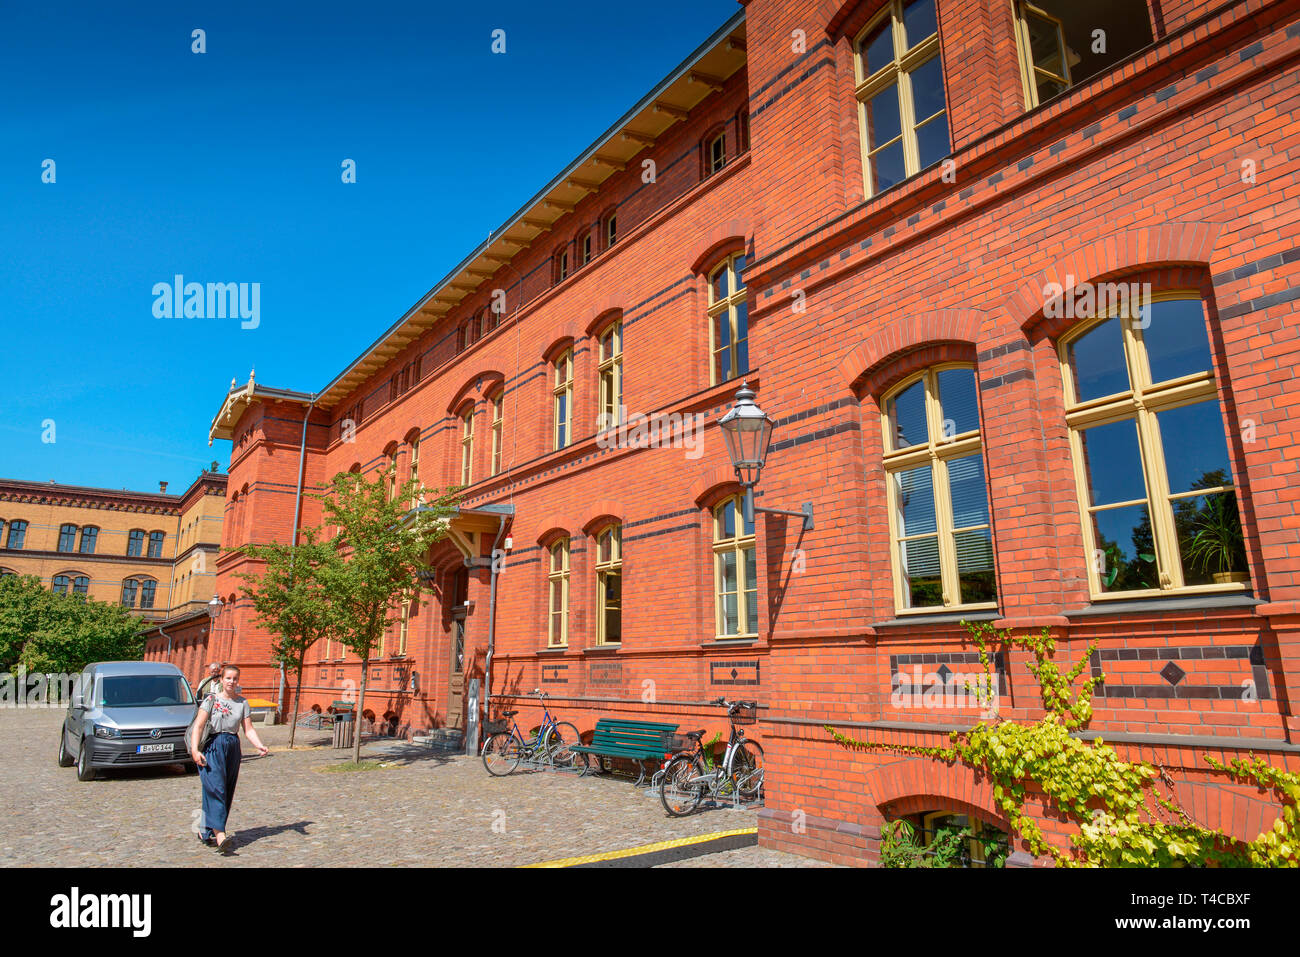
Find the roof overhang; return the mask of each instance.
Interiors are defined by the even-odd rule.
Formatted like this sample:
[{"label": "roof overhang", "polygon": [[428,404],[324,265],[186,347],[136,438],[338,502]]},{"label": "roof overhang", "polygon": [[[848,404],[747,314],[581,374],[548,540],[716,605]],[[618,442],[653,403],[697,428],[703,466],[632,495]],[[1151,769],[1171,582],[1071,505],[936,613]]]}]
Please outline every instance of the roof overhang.
[{"label": "roof overhang", "polygon": [[310,407],[318,403],[316,395],[266,387],[255,382],[251,374],[248,382],[243,386],[236,385],[233,380],[231,388],[211,424],[209,432],[209,445],[216,439],[231,440],[236,427],[247,408],[255,402],[286,402]]}]

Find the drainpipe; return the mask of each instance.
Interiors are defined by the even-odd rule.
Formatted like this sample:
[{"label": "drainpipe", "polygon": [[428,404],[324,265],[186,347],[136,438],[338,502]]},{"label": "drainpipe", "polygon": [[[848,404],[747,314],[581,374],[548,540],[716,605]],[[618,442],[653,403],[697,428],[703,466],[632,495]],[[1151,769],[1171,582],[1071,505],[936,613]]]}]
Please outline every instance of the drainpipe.
[{"label": "drainpipe", "polygon": [[[299,474],[295,498],[295,504],[291,545],[296,550],[302,492],[304,483],[305,465],[305,443],[309,416],[314,407],[317,396],[313,396],[304,415],[300,446],[300,459]],[[277,704],[277,711],[283,720],[284,701],[286,686],[286,677],[283,661],[279,667],[279,686]]]},{"label": "drainpipe", "polygon": [[163,629],[161,623],[157,628],[161,636],[165,637],[167,640],[167,646],[166,659],[169,664],[170,662],[170,658],[172,647],[172,638]]},{"label": "drainpipe", "polygon": [[491,559],[491,583],[490,588],[488,649],[485,661],[485,685],[483,699],[484,714],[490,714],[491,682],[491,667],[494,649],[497,582],[500,564],[497,557],[497,550],[506,526],[508,515],[501,515],[498,532],[493,544]]}]

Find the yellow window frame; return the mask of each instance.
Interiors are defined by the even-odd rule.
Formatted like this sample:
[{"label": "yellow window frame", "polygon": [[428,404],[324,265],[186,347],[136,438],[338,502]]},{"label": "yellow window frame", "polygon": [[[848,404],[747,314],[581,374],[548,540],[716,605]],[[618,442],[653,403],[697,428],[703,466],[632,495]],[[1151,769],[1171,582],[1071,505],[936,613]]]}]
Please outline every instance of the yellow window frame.
[{"label": "yellow window frame", "polygon": [[622,600],[622,592],[620,587],[620,595],[617,607],[613,608],[608,603],[606,587],[607,579],[611,576],[621,577],[622,562],[621,549],[621,525],[611,524],[600,531],[596,538],[597,629],[597,645],[613,645],[620,644],[621,640],[610,640],[607,633],[607,613],[611,610],[618,610],[621,623]]},{"label": "yellow window frame", "polygon": [[573,419],[573,350],[571,346],[558,356],[554,364],[553,407],[553,449],[559,450],[573,443],[572,427]]},{"label": "yellow window frame", "polygon": [[[743,271],[747,261],[746,251],[739,251],[730,255],[711,271],[708,276],[709,303],[707,308],[710,351],[710,384],[714,385],[749,373],[748,360],[745,369],[739,369],[739,307],[747,302],[747,289],[743,282]],[[721,379],[720,356],[724,351],[728,352],[731,375],[726,379]],[[721,322],[727,322],[730,338],[728,345],[719,345],[718,327]],[[716,290],[716,280],[719,275],[726,273],[728,295],[719,297]],[[746,321],[746,333],[742,340],[748,345],[748,315]],[[737,263],[745,261],[740,268],[740,282],[737,281]]]},{"label": "yellow window frame", "polygon": [[570,566],[570,539],[564,538],[555,542],[549,547],[550,559],[550,568],[548,574],[548,647],[567,647],[568,636]]},{"label": "yellow window frame", "polygon": [[[756,536],[754,531],[745,531],[743,495],[731,496],[714,506],[712,511],[715,612],[715,636],[717,640],[758,638],[757,621],[749,621],[747,596],[752,590],[757,596],[757,576],[753,583],[748,582],[746,552],[756,552]],[[737,633],[727,633],[725,597],[735,594],[737,607]],[[724,558],[728,554],[735,554],[736,588],[734,592],[725,589]],[[726,538],[724,513],[729,504],[734,507],[734,535]]]},{"label": "yellow window frame", "polygon": [[598,337],[598,359],[599,401],[597,427],[598,431],[617,426],[622,419],[623,377],[622,320],[618,319],[606,326]]}]

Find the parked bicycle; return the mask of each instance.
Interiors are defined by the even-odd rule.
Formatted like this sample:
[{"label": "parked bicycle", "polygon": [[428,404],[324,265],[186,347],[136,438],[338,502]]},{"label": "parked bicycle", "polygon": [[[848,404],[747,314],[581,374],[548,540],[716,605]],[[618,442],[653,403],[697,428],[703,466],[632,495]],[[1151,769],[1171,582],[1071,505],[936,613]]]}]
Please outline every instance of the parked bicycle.
[{"label": "parked bicycle", "polygon": [[484,721],[485,738],[481,753],[483,763],[490,774],[502,776],[513,772],[523,760],[546,763],[559,768],[575,768],[582,765],[582,757],[568,749],[580,742],[579,732],[572,723],[556,721],[544,702],[550,694],[535,688],[531,694],[543,701],[544,719],[533,736],[526,740],[513,719],[519,710],[503,711],[501,721]]},{"label": "parked bicycle", "polygon": [[660,797],[665,808],[671,816],[684,816],[695,810],[706,795],[714,799],[752,801],[761,796],[763,781],[763,749],[758,743],[745,737],[740,726],[756,723],[757,703],[752,701],[729,702],[723,697],[709,703],[726,709],[731,726],[730,737],[721,760],[711,770],[706,764],[702,739],[704,730],[664,736],[666,750],[677,751],[666,763],[661,774]]}]

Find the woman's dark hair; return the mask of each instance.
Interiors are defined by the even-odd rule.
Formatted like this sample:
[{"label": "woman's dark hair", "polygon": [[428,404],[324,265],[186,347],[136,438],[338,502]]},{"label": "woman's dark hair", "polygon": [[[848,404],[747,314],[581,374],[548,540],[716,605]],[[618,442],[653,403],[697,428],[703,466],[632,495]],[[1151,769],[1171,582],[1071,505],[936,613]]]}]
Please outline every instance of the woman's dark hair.
[{"label": "woman's dark hair", "polygon": [[227,664],[222,667],[221,674],[223,678],[226,672],[231,670],[235,671],[237,675],[241,673],[239,667],[233,664]]}]

